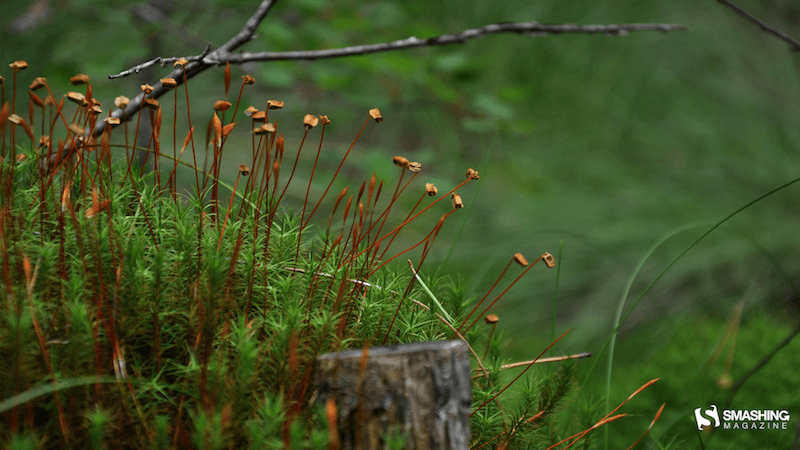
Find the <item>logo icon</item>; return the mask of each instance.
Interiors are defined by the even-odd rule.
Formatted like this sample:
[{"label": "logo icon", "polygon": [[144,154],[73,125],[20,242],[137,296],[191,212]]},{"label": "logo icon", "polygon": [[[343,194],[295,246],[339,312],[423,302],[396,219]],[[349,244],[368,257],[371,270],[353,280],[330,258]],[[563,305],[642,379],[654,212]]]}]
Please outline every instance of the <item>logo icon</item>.
[{"label": "logo icon", "polygon": [[695,418],[698,430],[702,431],[704,427],[708,427],[712,426],[712,419],[713,421],[713,427],[720,427],[720,420],[718,410],[716,405],[711,405],[711,408],[704,411],[702,411],[702,408],[696,408],[694,411]]}]

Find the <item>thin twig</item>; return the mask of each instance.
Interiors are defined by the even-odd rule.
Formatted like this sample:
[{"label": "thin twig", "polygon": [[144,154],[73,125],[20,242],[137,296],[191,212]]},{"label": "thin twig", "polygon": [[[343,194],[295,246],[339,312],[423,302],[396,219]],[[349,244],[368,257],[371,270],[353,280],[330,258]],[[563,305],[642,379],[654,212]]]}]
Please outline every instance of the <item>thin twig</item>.
[{"label": "thin twig", "polygon": [[756,24],[765,31],[773,35],[786,42],[791,46],[793,51],[800,51],[800,42],[799,42],[786,34],[772,27],[747,11],[727,0],[718,0],[718,2],[730,8],[735,12]]},{"label": "thin twig", "polygon": [[499,370],[502,370],[528,365],[532,363],[538,364],[563,361],[567,360],[591,357],[593,355],[589,352],[583,352],[578,354],[561,356],[556,357],[542,358],[537,360],[529,361],[525,361],[514,363],[506,364],[501,366]]},{"label": "thin twig", "polygon": [[562,34],[566,33],[595,34],[600,33],[617,36],[624,35],[636,31],[659,31],[664,32],[685,30],[687,26],[679,24],[603,24],[595,25],[561,24],[551,25],[534,22],[525,22],[521,23],[502,23],[492,24],[477,28],[465,30],[459,33],[449,34],[423,39],[412,36],[406,39],[376,44],[370,44],[333,49],[304,51],[244,53],[233,55],[223,61],[216,61],[217,65],[228,61],[232,64],[261,61],[296,60],[311,60],[359,55],[418,47],[455,44],[462,44],[468,40],[475,39],[491,34],[508,32],[531,35]]},{"label": "thin twig", "polygon": [[[109,79],[122,78],[131,75],[159,63],[163,67],[180,59],[180,57],[167,58],[157,57],[141,64],[134,66],[129,69],[117,74],[109,75]],[[210,43],[200,55],[184,57],[187,61],[191,62],[200,61],[210,53],[212,47]]]},{"label": "thin twig", "polygon": [[[561,356],[556,357],[542,358],[537,360],[520,362],[503,365],[499,368],[500,371],[512,368],[531,364],[532,361],[534,365],[535,364],[541,364],[557,362],[573,359],[584,358],[593,356],[588,352],[578,354]],[[476,379],[481,377],[483,375],[477,375],[472,377],[472,379]],[[472,370],[475,372],[481,370],[477,368]]]},{"label": "thin twig", "polygon": [[[174,78],[179,85],[215,64],[209,61],[221,61],[225,55],[229,55],[236,49],[253,38],[257,26],[266,16],[278,0],[263,0],[254,14],[250,17],[240,32],[219,48],[205,55],[202,59],[189,62],[185,67],[185,79],[184,75],[184,69],[178,67],[164,78]],[[141,107],[145,93],[141,93],[128,103],[124,111],[120,108],[112,112],[112,117],[119,118],[122,123],[128,118],[134,117]],[[169,91],[159,82],[153,83],[153,90],[148,98],[157,98]],[[105,122],[99,121],[92,132],[95,137],[101,135],[105,128]],[[162,62],[175,61],[171,58],[164,58]],[[115,78],[111,74],[109,78]],[[220,64],[224,64],[223,60]]]},{"label": "thin twig", "polygon": [[536,359],[530,361],[526,368],[490,399],[486,401],[476,408],[470,415],[471,417],[480,410],[486,405],[490,402],[493,401],[504,392],[520,378],[540,357],[558,342],[567,334],[573,329],[569,329],[558,338],[545,348]]},{"label": "thin twig", "polygon": [[761,359],[750,371],[739,379],[732,387],[730,391],[731,392],[729,400],[729,405],[736,393],[747,380],[767,364],[776,354],[793,340],[800,332],[800,324],[798,324],[791,333],[768,354]]}]

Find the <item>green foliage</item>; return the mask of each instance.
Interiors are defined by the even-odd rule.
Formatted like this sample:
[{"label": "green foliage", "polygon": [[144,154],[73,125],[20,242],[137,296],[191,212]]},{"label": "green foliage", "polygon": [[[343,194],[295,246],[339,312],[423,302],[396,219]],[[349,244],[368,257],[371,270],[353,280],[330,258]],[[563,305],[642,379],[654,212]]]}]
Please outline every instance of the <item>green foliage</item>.
[{"label": "green foliage", "polygon": [[[571,259],[560,290],[570,299],[569,319],[577,317],[584,326],[571,337],[579,348],[589,350],[613,318],[613,305],[644,248],[668,230],[697,221],[715,221],[757,194],[795,176],[799,143],[796,70],[785,45],[715,3],[698,8],[695,1],[647,2],[601,0],[590,4],[554,0],[489,2],[370,1],[277,3],[245,51],[305,50],[382,42],[414,36],[422,38],[496,22],[533,20],[545,23],[616,23],[658,21],[688,24],[687,33],[611,36],[495,36],[459,45],[310,62],[278,62],[233,69],[235,77],[254,70],[260,92],[244,92],[244,104],[263,105],[265,93],[286,100],[291,117],[315,111],[336,111],[336,124],[354,124],[356,111],[369,107],[391,107],[395,119],[367,138],[353,167],[372,170],[390,148],[435,164],[435,183],[469,165],[489,175],[473,221],[465,228],[458,246],[444,269],[449,275],[481,273],[473,261],[491,268],[500,254],[516,251],[509,243],[530,242],[552,250],[563,238]],[[139,76],[109,81],[105,77],[154,56],[198,54],[208,43],[218,45],[237,32],[253,11],[254,4],[217,0],[168,8],[162,21],[148,22],[137,14],[141,1],[123,8],[114,3],[71,2],[49,6],[47,17],[22,31],[13,24],[32,7],[31,2],[12,0],[0,4],[0,42],[7,60],[25,59],[60,92],[68,90],[67,77],[89,72],[106,109],[116,95],[132,96],[144,82]],[[672,298],[670,313],[690,309],[705,313],[725,306],[728,297],[746,288],[740,281],[752,274],[753,247],[728,234],[705,241],[699,255],[681,262],[654,295]],[[788,191],[727,225],[750,233],[795,274],[798,266],[787,249],[798,246],[792,225],[794,198]],[[529,297],[549,296],[551,284],[536,274],[508,296],[509,323],[521,343],[538,337],[525,332],[549,324],[550,311]],[[781,30],[794,30],[795,4],[783,1],[770,6],[750,5],[754,14]],[[210,74],[193,79],[193,105],[210,105],[222,95],[219,77]],[[685,243],[678,241],[652,256],[653,267],[663,267]],[[498,146],[486,168],[474,166],[497,134]],[[643,301],[640,320],[653,320],[661,314],[658,305]],[[345,142],[352,137],[350,128],[328,129],[331,142]],[[770,277],[757,288],[765,298],[782,287]],[[494,278],[475,276],[473,290],[486,290]],[[127,45],[95,45],[97,35]],[[169,68],[155,69],[148,82],[161,78]],[[445,258],[435,251],[430,255],[432,266]],[[681,295],[688,285],[692,295]]]},{"label": "green foliage", "polygon": [[[630,412],[642,415],[638,422],[642,426],[651,419],[653,412],[668,398],[667,408],[648,439],[653,448],[697,448],[699,444],[693,412],[695,408],[717,405],[719,409],[787,409],[793,417],[788,430],[726,430],[721,428],[702,436],[705,448],[711,450],[735,447],[779,448],[792,446],[796,433],[791,430],[796,422],[795,413],[800,405],[797,397],[784,394],[799,382],[793,355],[800,351],[800,343],[795,339],[765,366],[750,377],[735,394],[730,389],[730,380],[738,381],[793,331],[771,315],[755,307],[749,310],[738,327],[732,328],[735,318],[726,321],[724,317],[687,319],[668,329],[638,330],[631,334],[630,341],[618,360],[627,362],[616,370],[627,375],[613,378],[611,398],[620,398],[636,387],[634,380],[660,377],[660,381],[639,396]],[[639,427],[610,424],[609,449],[629,445],[641,432]],[[658,346],[645,346],[643,338],[657,334],[662,343]],[[722,351],[715,357],[715,347]]]},{"label": "green foliage", "polygon": [[89,422],[88,428],[89,442],[89,449],[98,450],[104,448],[103,443],[105,431],[110,418],[108,414],[101,410],[96,410],[85,414]]},{"label": "green foliage", "polygon": [[[504,393],[516,380],[501,385],[502,336],[467,322],[477,310],[464,279],[406,272],[391,262],[399,256],[413,257],[421,268],[437,237],[458,210],[450,195],[478,177],[472,177],[434,199],[421,189],[419,203],[406,213],[391,210],[416,176],[407,163],[397,163],[400,176],[391,197],[375,177],[363,182],[357,196],[344,190],[335,201],[324,233],[311,222],[328,190],[315,203],[304,202],[300,213],[280,204],[293,178],[282,178],[285,140],[271,133],[253,143],[252,159],[231,185],[196,167],[194,195],[179,192],[170,182],[176,169],[154,136],[147,151],[159,159],[151,173],[133,165],[127,135],[103,136],[88,146],[69,134],[56,153],[48,144],[33,149],[18,142],[29,124],[4,122],[0,172],[0,219],[5,222],[1,252],[8,295],[0,328],[0,364],[11,369],[2,373],[0,413],[9,426],[0,430],[0,441],[12,447],[50,448],[63,445],[85,448],[134,447],[219,449],[228,448],[329,448],[332,432],[322,406],[313,406],[315,360],[322,353],[372,345],[451,339],[463,332],[468,343],[486,345],[487,355],[473,354],[476,365],[489,364],[475,383],[474,445],[497,442],[516,448],[540,439],[536,433],[544,419],[553,414],[574,387],[574,365],[568,364],[548,378],[526,385],[520,398]],[[427,235],[408,248],[387,253],[395,238],[409,223],[430,220],[424,213],[444,204],[445,212]],[[64,110],[40,108],[37,114],[58,133],[57,124],[67,120]],[[384,440],[389,448],[402,448],[409,435],[402,430],[388,430]],[[84,105],[76,107],[74,125],[89,126],[94,119]],[[221,147],[210,158],[211,174],[223,163]],[[223,148],[230,134],[220,139],[221,124],[213,137]],[[230,189],[229,197],[219,196],[219,186]],[[153,129],[158,129],[158,115],[152,114]]]},{"label": "green foliage", "polygon": [[[318,353],[378,343],[450,338],[451,330],[433,313],[407,300],[435,298],[457,323],[470,313],[471,290],[486,291],[499,267],[498,256],[514,251],[499,240],[553,248],[566,237],[568,258],[560,291],[563,318],[580,325],[570,345],[595,351],[612,319],[612,307],[643,248],[664,231],[700,220],[713,222],[774,185],[797,175],[796,72],[783,47],[713,7],[697,9],[694,2],[565,4],[557,1],[476,4],[447,1],[434,8],[422,1],[330,4],[312,0],[279,4],[254,44],[274,51],[325,48],[439,34],[496,21],[519,20],[592,23],[657,20],[689,23],[690,34],[618,38],[500,36],[465,45],[312,63],[283,62],[256,66],[259,87],[288,102],[284,117],[297,117],[311,104],[320,111],[337,111],[336,125],[355,122],[353,111],[390,104],[395,118],[362,139],[359,157],[346,162],[348,177],[373,171],[388,179],[387,149],[402,148],[406,155],[435,165],[430,177],[439,185],[481,155],[488,201],[480,202],[451,259],[433,250],[420,274],[432,292],[406,291],[410,277],[403,264],[380,267],[362,256],[351,260],[343,249],[365,249],[370,242],[349,243],[348,216],[325,234],[298,216],[306,186],[319,196],[321,175],[331,178],[339,153],[323,152],[316,181],[302,167],[282,202],[270,184],[236,192],[230,219],[221,226],[228,193],[217,198],[207,184],[194,186],[195,168],[178,170],[181,190],[203,194],[168,197],[161,182],[122,165],[113,170],[90,156],[69,176],[65,167],[44,186],[40,168],[45,150],[31,147],[18,126],[15,140],[3,140],[4,171],[13,165],[13,154],[25,156],[3,180],[4,281],[10,286],[0,328],[0,361],[12,370],[0,372],[0,397],[6,405],[31,401],[36,407],[13,418],[36,427],[0,437],[10,448],[54,447],[62,435],[59,407],[69,404],[68,437],[88,447],[115,437],[97,432],[106,412],[127,421],[156,448],[192,442],[211,449],[230,439],[242,447],[324,446],[324,419],[308,410],[292,417],[301,386],[292,386]],[[75,2],[52,7],[45,25],[18,32],[7,21],[24,13],[29,2],[2,2],[0,39],[8,59],[26,58],[61,93],[74,72],[93,73],[96,91],[110,87],[103,77],[154,55],[197,54],[206,41],[224,42],[252,12],[251,5],[225,0],[200,8],[176,7],[166,21],[146,24],[118,11],[118,5]],[[790,255],[798,236],[789,224],[796,209],[790,194],[769,199],[768,207],[744,214],[703,242],[700,252],[676,265],[630,319],[680,329],[696,324],[670,315],[678,310],[716,313],[753,284],[751,305],[767,300],[766,309],[783,308],[783,278],[790,279],[798,267]],[[550,297],[550,280],[532,273],[501,302],[506,331],[486,339],[487,329],[474,327],[462,333],[484,359],[493,385],[476,381],[476,408],[504,387],[503,355],[530,358],[531,330],[543,329],[552,313],[537,299]],[[685,376],[687,361],[670,354],[648,372],[627,338],[608,378],[612,404],[653,376],[670,387]],[[541,409],[524,391],[518,406],[511,391],[498,397],[513,417],[491,402],[473,415],[473,442],[486,443]],[[580,399],[579,414],[519,430],[506,440],[533,449],[594,425],[602,416],[594,400]],[[739,343],[744,368],[772,349],[762,344],[786,329],[778,322],[759,339]],[[212,77],[193,80],[192,107],[210,105],[223,92]],[[409,248],[431,227],[433,219],[408,223],[394,247]],[[226,147],[226,161],[250,161],[249,139],[232,134]],[[675,247],[664,246],[638,272],[646,280],[673,258]],[[694,445],[696,439],[654,428],[656,448]],[[780,28],[792,29],[792,6],[778,5],[765,17]],[[548,384],[552,378],[536,373],[525,387],[531,393],[559,392]],[[137,92],[139,79],[99,94],[106,109],[115,95]],[[94,186],[110,206],[93,219],[86,216]],[[225,162],[221,178],[199,175],[232,191],[235,164]],[[611,444],[626,448],[646,424],[629,432],[613,432]],[[788,386],[797,384],[786,358],[779,358],[781,373],[771,374]],[[49,133],[45,121],[33,121],[35,133],[65,139],[66,130]],[[261,399],[277,398],[277,413],[264,420]],[[329,129],[331,143],[346,142],[352,130]],[[66,181],[71,179],[72,209],[60,207]],[[379,288],[349,290],[346,280],[366,280]],[[27,293],[26,255],[36,274],[32,292]],[[132,43],[123,47],[97,45],[96,36]],[[165,114],[161,146],[171,141],[170,118]],[[263,94],[245,92],[244,103],[264,104]],[[641,416],[650,420],[659,400],[642,405]],[[754,378],[739,395],[756,402]],[[591,433],[570,448],[591,447],[597,438]],[[636,341],[661,343],[655,333],[638,333]],[[407,195],[393,209],[406,212],[415,201]],[[104,374],[103,385],[85,382],[85,375]],[[672,387],[656,398],[682,398]],[[631,279],[624,293],[645,288]],[[498,135],[498,152],[485,150]],[[405,214],[393,214],[389,223],[401,223]],[[721,435],[707,444],[725,446]],[[57,379],[59,389],[41,389]],[[318,216],[332,208],[329,197]],[[452,281],[458,271],[471,278]]]}]

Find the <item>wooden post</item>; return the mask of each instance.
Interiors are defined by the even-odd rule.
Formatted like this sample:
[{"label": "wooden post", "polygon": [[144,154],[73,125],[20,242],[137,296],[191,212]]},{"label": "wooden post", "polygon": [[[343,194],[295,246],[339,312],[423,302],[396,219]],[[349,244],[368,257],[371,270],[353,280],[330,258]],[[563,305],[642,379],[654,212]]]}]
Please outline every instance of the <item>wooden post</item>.
[{"label": "wooden post", "polygon": [[376,450],[385,448],[384,436],[395,434],[406,434],[406,449],[426,450],[431,449],[468,450],[470,436],[469,419],[471,403],[471,384],[468,348],[462,341],[453,340],[404,344],[325,354],[317,359],[317,373],[318,401],[332,410],[332,404],[336,407],[338,439],[341,449]]}]

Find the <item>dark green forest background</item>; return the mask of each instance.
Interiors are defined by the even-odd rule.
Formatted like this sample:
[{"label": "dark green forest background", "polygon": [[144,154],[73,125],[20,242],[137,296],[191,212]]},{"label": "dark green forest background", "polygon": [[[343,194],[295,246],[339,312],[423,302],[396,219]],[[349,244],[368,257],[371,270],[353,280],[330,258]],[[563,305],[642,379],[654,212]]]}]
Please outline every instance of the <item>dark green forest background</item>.
[{"label": "dark green forest background", "polygon": [[[458,220],[449,221],[421,272],[463,277],[481,297],[516,251],[532,259],[546,251],[560,256],[556,325],[558,333],[574,328],[554,353],[600,352],[611,332],[614,313],[631,274],[652,245],[669,231],[687,227],[654,251],[634,281],[626,305],[630,305],[649,283],[681,252],[710,227],[742,205],[800,175],[800,62],[790,48],[713,0],[635,1],[350,1],[280,1],[259,28],[259,37],[241,48],[248,51],[313,50],[451,33],[496,22],[589,23],[682,23],[688,31],[635,33],[625,36],[499,34],[461,44],[311,62],[256,63],[233,67],[234,79],[249,73],[257,79],[241,104],[264,108],[268,98],[286,101],[286,108],[276,114],[292,150],[300,140],[303,114],[327,114],[334,123],[327,129],[323,160],[330,172],[357,132],[368,108],[381,108],[385,121],[368,129],[343,170],[360,180],[374,171],[389,181],[397,175],[388,159],[398,154],[423,164],[423,180],[448,188],[462,181],[468,166],[480,171],[481,179],[460,193],[468,205],[462,232]],[[642,300],[622,327],[615,355],[611,394],[615,405],[651,377],[663,378],[629,407],[640,417],[610,427],[612,449],[630,443],[646,428],[659,405],[667,401],[666,412],[651,434],[662,443],[674,439],[690,449],[697,446],[692,409],[728,398],[714,382],[728,371],[736,380],[794,330],[800,316],[800,301],[793,284],[800,282],[799,185],[793,185],[753,205],[710,234],[676,263]],[[198,55],[208,43],[217,48],[239,30],[258,3],[240,1],[154,2],[14,1],[0,5],[0,61],[26,60],[30,65],[23,77],[45,76],[56,92],[67,93],[69,76],[85,72],[92,79],[94,94],[107,110],[117,95],[135,96],[144,80],[138,76],[108,81],[107,76],[156,56]],[[710,442],[722,448],[752,443],[788,449],[794,440],[800,412],[797,341],[790,343],[737,393],[732,408],[790,409],[792,431],[722,432]],[[511,339],[513,360],[532,359],[550,342],[557,271],[533,270],[493,308]],[[800,5],[796,2],[743,0],[741,5],[777,28],[800,37]],[[206,124],[214,101],[222,98],[222,69],[211,69],[189,81],[195,122]],[[731,370],[722,362],[706,367],[740,301],[744,306]],[[588,377],[581,402],[603,399],[607,355],[603,355],[590,377],[592,360],[580,361],[581,379]],[[228,143],[229,177],[250,156]],[[156,69],[150,83],[169,74],[170,68]],[[305,186],[308,172],[298,174],[297,186]],[[315,178],[314,187],[324,188],[325,176]],[[289,192],[301,203],[304,191]],[[418,196],[407,195],[407,211]],[[435,223],[419,223],[420,234]],[[421,238],[407,233],[408,243]],[[10,70],[1,70],[9,84]]]}]

